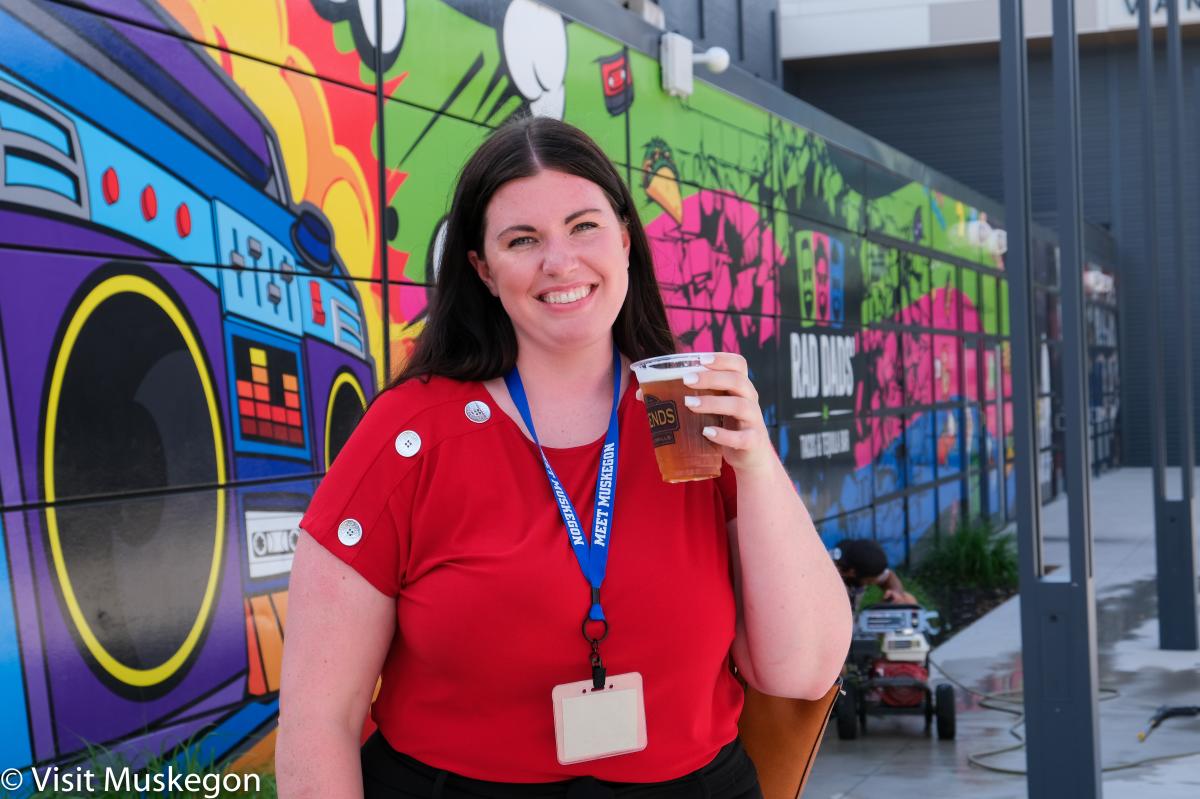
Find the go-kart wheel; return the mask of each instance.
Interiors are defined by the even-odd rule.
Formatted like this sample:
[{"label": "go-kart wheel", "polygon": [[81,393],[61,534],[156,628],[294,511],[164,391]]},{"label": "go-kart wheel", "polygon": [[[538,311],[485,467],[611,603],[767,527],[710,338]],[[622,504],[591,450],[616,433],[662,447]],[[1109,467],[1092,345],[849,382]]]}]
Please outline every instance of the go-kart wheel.
[{"label": "go-kart wheel", "polygon": [[858,733],[858,711],[857,707],[858,693],[855,686],[844,682],[843,687],[844,695],[838,697],[835,710],[837,733],[840,740],[852,740],[856,738]]},{"label": "go-kart wheel", "polygon": [[932,732],[935,713],[933,692],[926,687],[924,691],[923,707],[925,723],[924,734],[928,737]]},{"label": "go-kart wheel", "polygon": [[936,717],[937,736],[939,740],[954,740],[956,733],[956,718],[955,695],[953,686],[946,684],[939,684],[936,689],[935,713]]}]

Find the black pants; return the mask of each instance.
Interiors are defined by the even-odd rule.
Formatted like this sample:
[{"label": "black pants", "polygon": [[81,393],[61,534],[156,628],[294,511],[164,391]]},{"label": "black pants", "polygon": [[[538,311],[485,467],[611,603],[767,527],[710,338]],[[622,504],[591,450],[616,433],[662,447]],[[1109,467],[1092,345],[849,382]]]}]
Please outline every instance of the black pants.
[{"label": "black pants", "polygon": [[471,779],[427,765],[393,749],[377,731],[362,747],[362,763],[365,799],[616,799],[762,799],[755,768],[738,739],[725,746],[709,764],[694,772],[678,779],[659,783],[612,783],[586,777],[557,782],[528,784],[491,782]]}]

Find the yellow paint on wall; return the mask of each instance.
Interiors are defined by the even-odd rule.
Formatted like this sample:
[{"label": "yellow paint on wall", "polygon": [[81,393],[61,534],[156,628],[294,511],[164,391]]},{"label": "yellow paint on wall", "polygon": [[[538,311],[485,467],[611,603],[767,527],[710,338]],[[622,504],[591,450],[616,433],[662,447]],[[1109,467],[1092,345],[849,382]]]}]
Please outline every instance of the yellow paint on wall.
[{"label": "yellow paint on wall", "polygon": [[[365,211],[370,207],[369,198],[362,194],[362,188],[350,180],[339,178],[332,181],[325,190],[318,203],[329,219],[336,233],[335,246],[345,263],[351,275],[360,278],[370,278],[375,255],[375,228],[374,217]],[[369,295],[373,296],[365,284],[359,284],[359,293],[366,303]],[[381,331],[371,330],[370,335],[372,341],[380,341]],[[369,315],[371,320],[377,319],[375,315]]]}]

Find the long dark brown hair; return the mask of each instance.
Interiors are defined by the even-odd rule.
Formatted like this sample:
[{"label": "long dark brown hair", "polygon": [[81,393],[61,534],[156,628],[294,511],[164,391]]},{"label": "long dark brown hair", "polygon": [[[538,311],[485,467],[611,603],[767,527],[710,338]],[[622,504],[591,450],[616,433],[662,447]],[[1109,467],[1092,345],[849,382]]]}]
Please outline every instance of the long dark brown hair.
[{"label": "long dark brown hair", "polygon": [[591,138],[575,127],[553,119],[530,116],[509,121],[492,133],[466,163],[460,174],[446,226],[441,259],[425,326],[408,361],[387,388],[415,377],[444,376],[459,380],[487,380],[503,375],[516,364],[517,342],[513,326],[499,299],[491,294],[468,260],[468,251],[482,252],[486,208],[494,194],[507,182],[553,170],[587,179],[602,189],[618,218],[627,226],[630,242],[628,291],[612,330],[619,351],[634,360],[675,352],[675,345],[655,275],[648,241],[629,190],[609,159]]}]

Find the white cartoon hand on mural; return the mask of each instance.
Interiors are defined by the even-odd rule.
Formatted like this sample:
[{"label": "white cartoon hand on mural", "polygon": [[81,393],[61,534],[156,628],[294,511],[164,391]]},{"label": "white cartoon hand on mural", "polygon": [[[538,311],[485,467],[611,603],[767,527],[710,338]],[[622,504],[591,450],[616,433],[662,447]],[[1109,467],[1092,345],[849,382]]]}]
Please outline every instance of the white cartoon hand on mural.
[{"label": "white cartoon hand on mural", "polygon": [[528,100],[531,112],[536,115],[562,119],[565,105],[565,78],[567,63],[567,39],[563,19],[559,14],[531,0],[513,0],[504,16],[502,36],[505,59],[511,79],[523,96]]}]

